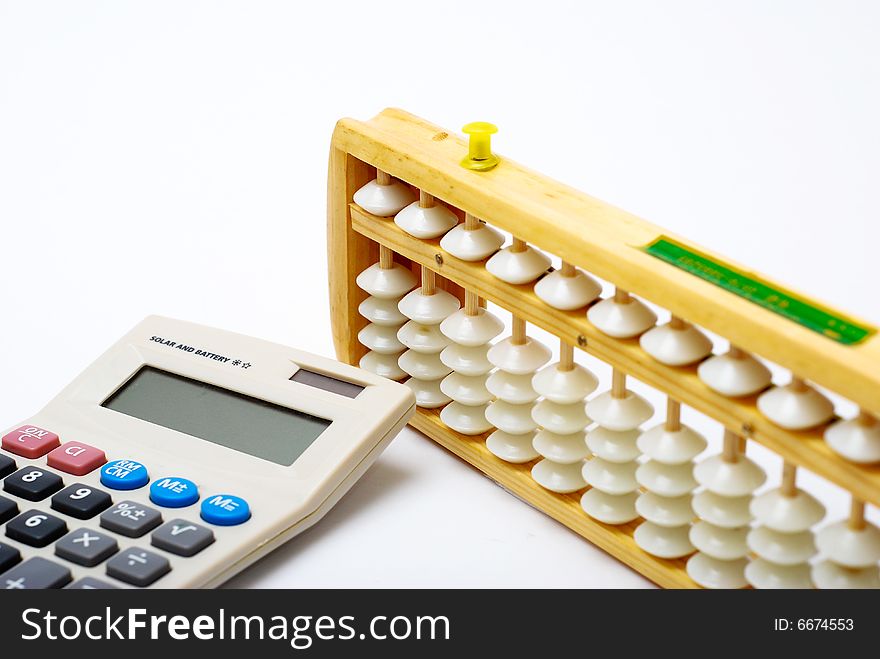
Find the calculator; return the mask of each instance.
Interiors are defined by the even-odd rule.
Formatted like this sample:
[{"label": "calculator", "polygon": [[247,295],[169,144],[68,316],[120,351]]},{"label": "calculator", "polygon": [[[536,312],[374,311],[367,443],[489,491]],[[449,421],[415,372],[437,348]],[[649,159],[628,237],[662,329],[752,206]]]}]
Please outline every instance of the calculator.
[{"label": "calculator", "polygon": [[319,520],[368,468],[412,416],[416,405],[410,388],[349,365],[262,340],[163,317],[149,316],[96,360],[39,413],[3,432],[0,453],[0,589],[65,588],[214,588]]}]

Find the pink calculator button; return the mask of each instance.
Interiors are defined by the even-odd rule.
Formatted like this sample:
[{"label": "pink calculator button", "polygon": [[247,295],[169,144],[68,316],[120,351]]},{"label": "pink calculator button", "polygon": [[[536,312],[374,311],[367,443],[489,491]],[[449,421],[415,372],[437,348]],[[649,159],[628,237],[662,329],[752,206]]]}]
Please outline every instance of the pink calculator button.
[{"label": "pink calculator button", "polygon": [[25,425],[11,432],[2,437],[2,449],[29,459],[41,457],[53,449],[59,446],[60,442],[58,435],[50,431],[38,427]]},{"label": "pink calculator button", "polygon": [[67,442],[56,448],[48,455],[47,460],[49,466],[77,476],[83,475],[96,469],[107,462],[105,454],[102,450],[83,443]]}]

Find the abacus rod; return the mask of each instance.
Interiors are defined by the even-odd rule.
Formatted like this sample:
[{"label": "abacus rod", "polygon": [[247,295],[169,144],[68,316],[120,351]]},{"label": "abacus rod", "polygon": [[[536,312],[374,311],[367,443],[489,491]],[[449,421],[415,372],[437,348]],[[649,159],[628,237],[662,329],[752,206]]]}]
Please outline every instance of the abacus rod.
[{"label": "abacus rod", "polygon": [[681,430],[680,416],[681,408],[681,403],[668,396],[667,401],[667,407],[665,425],[665,430],[672,432],[677,432]]},{"label": "abacus rod", "polygon": [[379,246],[379,267],[386,270],[393,268],[393,260],[394,254],[392,250],[381,244]]},{"label": "abacus rod", "polygon": [[477,230],[480,226],[480,222],[478,218],[470,213],[466,213],[464,223],[464,229],[470,231]]},{"label": "abacus rod", "polygon": [[565,277],[574,277],[576,274],[576,269],[574,265],[568,262],[563,261],[561,267],[561,275]]},{"label": "abacus rod", "polygon": [[618,303],[625,304],[630,301],[630,297],[628,292],[618,287],[615,287],[614,297],[614,301]]},{"label": "abacus rod", "polygon": [[379,185],[386,186],[391,184],[392,180],[391,175],[381,169],[377,169],[377,175],[376,180]]},{"label": "abacus rod", "polygon": [[436,277],[434,271],[425,266],[421,266],[421,294],[427,296],[434,295],[436,288]]},{"label": "abacus rod", "polygon": [[518,253],[525,252],[527,248],[526,242],[514,236],[512,239],[512,244],[509,250],[513,253]]},{"label": "abacus rod", "polygon": [[722,458],[725,462],[733,463],[738,461],[740,445],[740,437],[736,434],[729,430],[725,429],[723,437]]},{"label": "abacus rod", "polygon": [[561,371],[570,371],[574,369],[574,346],[562,340],[560,342],[560,356],[558,370]]},{"label": "abacus rod", "polygon": [[682,330],[686,328],[686,324],[684,320],[678,316],[672,315],[670,320],[669,327],[676,330]]},{"label": "abacus rod", "polygon": [[611,392],[612,398],[621,399],[626,396],[626,374],[622,371],[616,368],[612,369],[612,383]]},{"label": "abacus rod", "polygon": [[851,530],[861,530],[865,528],[865,502],[852,496],[850,514],[848,520],[848,525]]},{"label": "abacus rod", "polygon": [[423,190],[419,190],[419,207],[424,209],[428,208],[432,208],[435,204],[433,196]]},{"label": "abacus rod", "polygon": [[522,345],[526,343],[526,325],[525,320],[517,316],[513,316],[512,321],[512,334],[511,343],[515,345]]},{"label": "abacus rod", "polygon": [[795,495],[797,491],[796,482],[797,469],[795,465],[787,461],[784,461],[783,466],[781,484],[780,488],[781,492],[784,496],[791,497]]},{"label": "abacus rod", "polygon": [[465,315],[470,316],[477,316],[480,308],[480,299],[478,295],[470,290],[465,290],[464,311]]},{"label": "abacus rod", "polygon": [[801,393],[807,391],[808,387],[805,381],[801,378],[792,374],[790,385],[791,389],[796,392]]}]

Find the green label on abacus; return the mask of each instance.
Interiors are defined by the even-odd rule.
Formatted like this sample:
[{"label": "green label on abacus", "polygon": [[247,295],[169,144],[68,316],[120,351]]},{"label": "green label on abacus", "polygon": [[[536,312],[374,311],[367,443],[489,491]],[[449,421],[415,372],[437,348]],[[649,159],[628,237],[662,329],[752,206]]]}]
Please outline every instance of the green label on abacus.
[{"label": "green label on abacus", "polygon": [[642,249],[649,254],[709,282],[842,344],[853,345],[876,333],[876,329],[859,323],[827,308],[818,305],[796,294],[777,287],[753,275],[724,264],[668,238],[662,237]]}]

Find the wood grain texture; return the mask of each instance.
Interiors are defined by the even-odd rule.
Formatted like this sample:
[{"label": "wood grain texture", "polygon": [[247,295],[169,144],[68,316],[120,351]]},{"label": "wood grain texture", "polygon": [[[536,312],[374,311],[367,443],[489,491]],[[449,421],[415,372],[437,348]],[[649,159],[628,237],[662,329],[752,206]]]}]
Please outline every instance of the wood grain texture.
[{"label": "wood grain texture", "polygon": [[481,471],[519,498],[547,514],[619,560],[636,570],[655,583],[666,588],[698,588],[685,571],[686,559],[668,560],[653,557],[641,550],[631,536],[642,519],[615,527],[591,519],[580,506],[581,492],[566,495],[555,494],[540,487],[532,478],[530,472],[534,463],[515,465],[501,461],[485,448],[485,438],[489,435],[465,436],[452,431],[441,421],[438,410],[420,410],[410,422],[416,428],[453,453]]},{"label": "wood grain texture", "polygon": [[345,318],[345,322],[332,322],[333,342],[338,358],[348,363],[356,365],[367,350],[357,339],[357,334],[368,322],[358,314],[358,306],[366,297],[366,293],[358,288],[355,283],[357,275],[378,260],[378,245],[353,231],[349,214],[349,204],[355,191],[375,177],[375,169],[337,148],[331,148],[328,171],[327,228],[328,232],[327,257],[333,273],[328,282],[331,318]]},{"label": "wood grain texture", "polygon": [[[498,280],[485,269],[484,262],[464,262],[443,252],[437,240],[415,240],[391,222],[373,217],[352,203],[351,216],[354,231],[373,241],[383,244],[414,262],[434,269],[442,276],[518,315],[525,320],[586,351],[596,357],[716,420],[735,433],[744,435],[763,444],[791,463],[807,468],[867,501],[880,505],[880,466],[863,466],[848,462],[833,452],[824,441],[821,428],[807,432],[791,432],[774,425],[758,412],[754,396],[738,399],[728,398],[711,390],[699,379],[695,367],[670,367],[655,361],[644,352],[636,339],[614,339],[603,334],[588,321],[584,310],[566,312],[549,307],[534,294],[532,285],[514,285]],[[435,260],[438,253],[443,254],[442,266]]]},{"label": "wood grain texture", "polygon": [[367,122],[346,119],[339,121],[333,135],[333,147],[381,168],[457,208],[464,210],[612,283],[664,307],[672,313],[727,338],[736,345],[768,359],[842,395],[874,413],[880,413],[880,336],[876,335],[855,346],[842,345],[688,273],[671,266],[637,249],[664,235],[713,258],[749,270],[620,209],[524,168],[506,157],[490,172],[474,172],[460,167],[459,162],[468,149],[464,139],[400,110],[389,109]]}]

